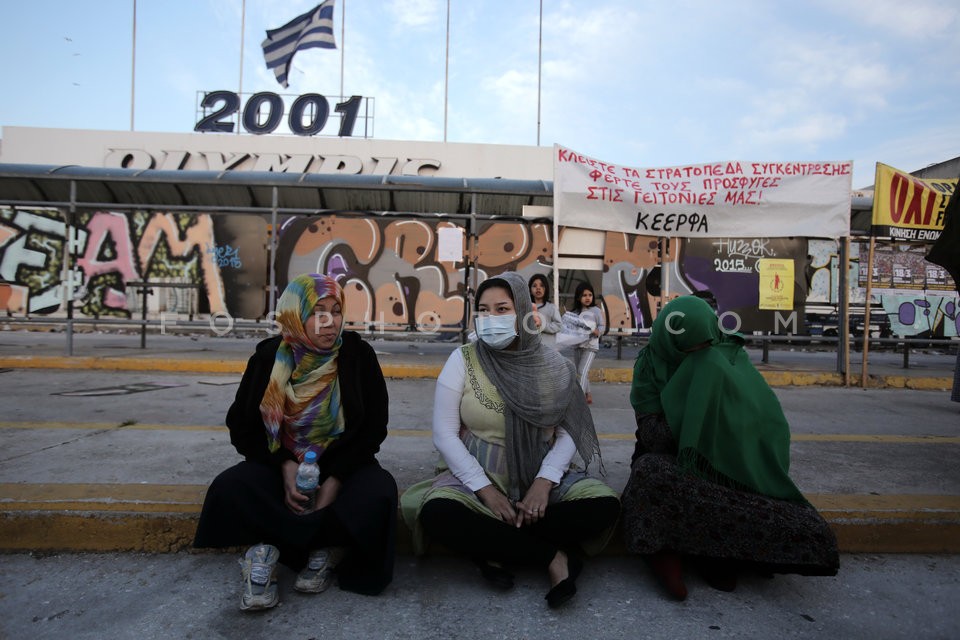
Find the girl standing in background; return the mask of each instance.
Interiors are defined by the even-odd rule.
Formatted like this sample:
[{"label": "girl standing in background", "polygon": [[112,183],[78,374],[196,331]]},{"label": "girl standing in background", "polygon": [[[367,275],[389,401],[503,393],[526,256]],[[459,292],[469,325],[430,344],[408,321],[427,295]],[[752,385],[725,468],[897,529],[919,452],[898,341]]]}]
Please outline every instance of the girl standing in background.
[{"label": "girl standing in background", "polygon": [[557,346],[555,335],[560,331],[562,326],[561,317],[558,309],[549,299],[549,286],[547,278],[542,274],[534,274],[528,282],[535,318],[536,325],[540,331],[541,343],[553,347]]},{"label": "girl standing in background", "polygon": [[574,348],[574,363],[577,369],[580,385],[585,394],[587,403],[592,405],[592,398],[589,377],[590,368],[599,348],[599,338],[605,331],[604,313],[596,304],[594,292],[590,284],[582,281],[577,287],[573,307],[573,312],[579,314],[581,318],[595,327],[591,334],[591,338]]}]

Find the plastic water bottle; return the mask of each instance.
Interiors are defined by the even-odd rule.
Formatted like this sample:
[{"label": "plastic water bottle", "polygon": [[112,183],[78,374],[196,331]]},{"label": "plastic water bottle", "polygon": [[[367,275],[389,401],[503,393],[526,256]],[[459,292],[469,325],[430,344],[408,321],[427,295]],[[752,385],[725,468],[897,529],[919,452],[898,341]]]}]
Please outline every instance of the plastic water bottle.
[{"label": "plastic water bottle", "polygon": [[320,470],[316,461],[317,456],[315,451],[310,450],[305,453],[302,463],[298,467],[296,478],[296,488],[298,492],[309,497],[308,502],[304,505],[305,513],[313,510],[315,505],[316,494],[319,482],[320,474]]}]

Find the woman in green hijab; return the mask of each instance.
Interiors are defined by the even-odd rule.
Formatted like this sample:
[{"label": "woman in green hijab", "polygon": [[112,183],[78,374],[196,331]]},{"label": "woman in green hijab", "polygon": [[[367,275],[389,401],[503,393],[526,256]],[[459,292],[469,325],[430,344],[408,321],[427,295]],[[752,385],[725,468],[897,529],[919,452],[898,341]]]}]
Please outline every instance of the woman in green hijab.
[{"label": "woman in green hijab", "polygon": [[655,320],[648,345],[640,353],[635,364],[630,399],[636,413],[637,439],[629,480],[622,496],[624,531],[628,550],[644,555],[671,596],[683,600],[688,593],[682,577],[683,556],[698,566],[710,586],[727,591],[735,588],[738,571],[751,568],[766,574],[836,575],[839,561],[835,537],[819,513],[808,503],[789,477],[790,430],[776,396],[749,360],[740,335],[723,333],[714,310],[703,299],[684,295],[667,304]]}]

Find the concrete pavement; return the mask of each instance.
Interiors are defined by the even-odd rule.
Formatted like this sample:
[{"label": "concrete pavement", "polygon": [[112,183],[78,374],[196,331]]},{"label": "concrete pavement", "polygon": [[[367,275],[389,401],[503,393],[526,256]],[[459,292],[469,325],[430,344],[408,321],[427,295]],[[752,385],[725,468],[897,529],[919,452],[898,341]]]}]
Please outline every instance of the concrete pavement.
[{"label": "concrete pavement", "polygon": [[[75,335],[74,356],[65,356],[64,334],[5,330],[0,333],[0,364],[5,392],[0,403],[0,439],[4,444],[0,465],[0,539],[7,550],[174,551],[188,547],[206,485],[222,469],[238,460],[221,425],[247,358],[259,337],[149,335],[144,350],[137,334],[92,333]],[[901,354],[873,352],[869,369],[876,375],[870,389],[836,387],[835,355],[828,351],[778,349],[762,364],[759,349],[750,353],[765,374],[786,373],[795,384],[774,386],[793,428],[792,476],[832,525],[845,552],[957,552],[960,548],[960,471],[955,463],[960,449],[960,405],[948,401],[948,392],[925,389],[950,386],[955,356],[933,350],[911,354],[911,368],[903,370]],[[391,401],[391,432],[380,459],[404,487],[430,474],[436,459],[429,433],[434,378],[454,343],[372,339],[388,378]],[[615,349],[602,349],[595,366],[594,411],[609,483],[619,490],[626,482],[633,443],[633,419],[627,398],[630,367],[637,349],[626,347],[617,360]],[[912,382],[889,389],[886,378],[902,377]],[[616,543],[610,553],[623,551]]]},{"label": "concrete pavement", "polygon": [[[281,606],[259,615],[238,614],[239,573],[233,552],[187,552],[206,486],[219,471],[238,460],[222,424],[245,362],[259,337],[149,336],[143,350],[137,334],[77,334],[73,357],[67,357],[62,333],[0,331],[0,546],[0,575],[0,638],[223,638],[269,636],[297,638],[540,638],[565,636],[617,638],[820,637],[878,638],[910,636],[952,638],[960,635],[955,603],[960,590],[960,554],[960,533],[960,405],[948,401],[948,388],[955,356],[934,351],[911,354],[911,368],[903,371],[900,353],[872,353],[870,389],[840,387],[829,351],[774,350],[765,365],[758,349],[750,355],[772,382],[793,430],[791,475],[836,531],[842,552],[840,574],[831,578],[745,578],[733,594],[711,590],[692,572],[686,578],[692,594],[684,604],[668,601],[639,560],[626,556],[618,539],[583,572],[577,598],[559,613],[545,608],[546,577],[534,571],[519,571],[517,587],[508,593],[492,592],[465,561],[435,553],[419,560],[411,555],[403,526],[395,580],[382,597],[370,598],[333,590],[311,597],[292,592],[293,574],[281,572]],[[388,378],[392,422],[379,459],[403,487],[430,475],[436,459],[429,433],[433,380],[453,344],[415,341],[372,340]],[[597,359],[592,410],[599,431],[607,483],[619,490],[627,480],[634,427],[627,380],[636,350],[626,346],[619,361],[608,348]],[[887,379],[899,376],[911,382],[890,386]]]},{"label": "concrete pavement", "polygon": [[566,638],[639,640],[649,638],[706,640],[756,638],[873,640],[895,638],[953,639],[960,636],[960,618],[956,610],[960,570],[960,556],[844,554],[837,577],[815,578],[788,576],[743,578],[734,593],[711,590],[693,571],[686,577],[690,597],[682,603],[667,600],[639,559],[608,556],[590,560],[578,582],[578,595],[560,611],[548,610],[542,598],[548,587],[545,574],[530,570],[517,572],[517,586],[505,593],[488,588],[466,561],[449,557],[398,557],[394,581],[380,597],[367,597],[331,589],[315,596],[292,591],[293,573],[280,571],[280,606],[262,613],[239,613],[240,573],[234,554],[123,554],[11,554],[0,556],[0,572],[4,577],[0,601],[0,638],[42,640],[165,639],[233,640],[237,638],[450,640],[545,639]]}]

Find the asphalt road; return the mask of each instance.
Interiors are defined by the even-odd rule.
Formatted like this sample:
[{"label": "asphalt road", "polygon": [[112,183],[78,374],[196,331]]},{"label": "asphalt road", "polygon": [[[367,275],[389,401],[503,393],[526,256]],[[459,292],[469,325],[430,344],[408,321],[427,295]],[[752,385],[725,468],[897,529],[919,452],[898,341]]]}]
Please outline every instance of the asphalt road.
[{"label": "asphalt road", "polygon": [[180,554],[160,555],[112,554],[104,555],[0,556],[0,572],[4,577],[0,596],[0,638],[42,640],[163,639],[232,640],[237,638],[461,640],[480,639],[619,639],[824,638],[882,640],[894,638],[952,639],[960,637],[960,621],[956,607],[960,590],[960,556],[842,556],[839,576],[829,578],[777,577],[743,579],[732,594],[713,590],[694,574],[686,579],[691,596],[682,604],[665,599],[640,559],[603,557],[588,563],[578,583],[578,595],[561,611],[548,610],[543,599],[548,585],[545,573],[519,571],[517,587],[506,593],[490,590],[467,562],[450,557],[398,558],[394,582],[380,597],[367,597],[340,591],[335,587],[320,595],[303,595],[292,591],[293,574],[285,570],[280,577],[281,605],[269,611],[256,613],[239,612],[240,574],[235,558],[227,554]]},{"label": "asphalt road", "polygon": [[[578,582],[580,593],[567,609],[554,613],[545,606],[546,577],[534,571],[520,572],[517,588],[507,594],[490,591],[466,562],[453,558],[398,556],[396,580],[382,597],[370,598],[333,590],[312,598],[292,592],[292,574],[281,575],[281,606],[257,615],[237,611],[240,583],[235,555],[219,553],[0,555],[0,638],[198,638],[276,637],[289,638],[845,638],[960,638],[960,556],[844,555],[839,575],[831,578],[746,578],[733,594],[713,591],[694,574],[687,579],[692,594],[685,604],[667,601],[641,562],[633,557],[605,556],[591,562]],[[235,392],[239,376],[18,370],[0,373],[0,482],[205,483],[237,459],[221,421]],[[817,387],[775,389],[793,428],[792,475],[807,492],[960,494],[958,409],[945,392]],[[428,380],[390,380],[391,431],[380,458],[402,486],[429,475],[436,457],[429,435],[433,382]],[[626,384],[597,384],[592,405],[610,485],[621,489],[626,479],[634,427]]]},{"label": "asphalt road", "polygon": [[[239,459],[228,440],[222,419],[236,392],[239,375],[115,372],[90,372],[25,369],[0,373],[4,390],[0,402],[0,482],[56,482],[204,484]],[[957,441],[960,413],[947,392],[823,387],[784,387],[774,389],[791,424],[793,436],[791,473],[804,492],[960,494],[960,466],[955,464],[960,448]],[[403,488],[427,476],[437,460],[430,435],[434,381],[421,379],[392,379],[387,381],[391,404],[390,434],[382,448],[381,461]],[[599,435],[608,484],[619,490],[627,481],[635,427],[627,384],[595,383],[592,410]],[[953,437],[952,441],[924,440],[926,436]]]}]

